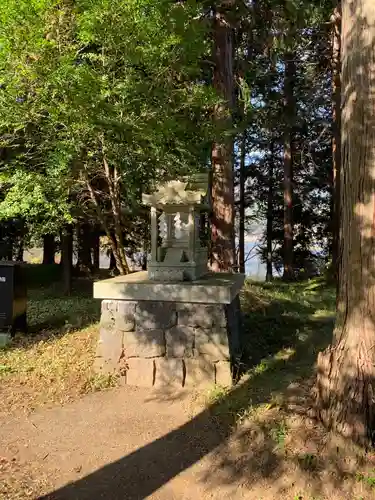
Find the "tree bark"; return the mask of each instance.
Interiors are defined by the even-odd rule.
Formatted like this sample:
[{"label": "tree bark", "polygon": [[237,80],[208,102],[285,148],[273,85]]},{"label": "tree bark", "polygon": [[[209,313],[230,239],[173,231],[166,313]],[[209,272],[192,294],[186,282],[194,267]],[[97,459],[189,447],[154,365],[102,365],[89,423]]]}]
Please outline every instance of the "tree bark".
[{"label": "tree bark", "polygon": [[55,239],[54,235],[50,234],[47,234],[43,236],[43,262],[41,262],[45,265],[50,265],[55,263],[55,252],[56,250]]},{"label": "tree bark", "polygon": [[99,232],[95,227],[92,233],[92,257],[93,271],[95,272],[99,271],[100,267],[100,234]]},{"label": "tree bark", "polygon": [[340,181],[341,159],[341,62],[340,58],[341,54],[341,3],[336,8],[332,17],[332,112],[332,158],[333,162],[332,181],[332,279],[338,284],[339,258],[339,235],[340,213]]},{"label": "tree bark", "polygon": [[116,268],[116,260],[113,251],[111,250],[109,255],[110,257],[109,269],[111,270],[115,270]]},{"label": "tree bark", "polygon": [[92,268],[91,251],[91,245],[92,241],[91,228],[87,223],[80,223],[76,225],[78,249],[77,266],[78,271],[85,273],[91,272]]},{"label": "tree bark", "polygon": [[267,219],[266,234],[267,246],[266,269],[266,281],[268,282],[272,281],[273,277],[273,257],[272,255],[273,251],[272,247],[273,237],[273,200],[274,166],[274,143],[271,139],[270,156],[268,166],[268,181],[267,204]]},{"label": "tree bark", "polygon": [[13,261],[14,240],[14,237],[10,238],[9,238],[6,249],[6,259],[10,261]]},{"label": "tree bark", "polygon": [[65,229],[61,235],[61,260],[63,271],[63,286],[64,294],[70,295],[72,290],[72,280],[73,258],[73,225],[67,225]]},{"label": "tree bark", "polygon": [[215,271],[232,271],[235,263],[234,198],[233,169],[233,139],[227,134],[232,124],[231,113],[233,106],[234,93],[233,76],[233,31],[228,16],[236,0],[224,0],[215,8],[213,24],[214,48],[214,65],[213,85],[219,96],[223,99],[223,103],[216,105],[214,112],[214,120],[222,132],[222,137],[213,144],[212,151],[212,183],[211,187],[212,205],[212,211],[211,226],[212,230],[211,259],[211,268]]},{"label": "tree bark", "polygon": [[[129,273],[129,269],[126,258],[125,251],[122,244],[121,237],[121,228],[119,220],[117,216],[117,206],[115,207],[116,215],[114,212],[115,224],[115,233],[112,232],[109,227],[100,207],[97,195],[93,187],[87,174],[83,173],[86,185],[89,195],[97,214],[98,218],[101,223],[110,244],[112,253],[116,262],[116,266],[120,274],[124,275]],[[107,170],[108,165],[105,160],[105,169]],[[106,171],[106,176],[109,175]]]},{"label": "tree bark", "polygon": [[318,357],[317,402],[320,417],[327,426],[360,444],[374,444],[375,414],[375,252],[375,200],[374,177],[375,151],[375,12],[373,0],[357,0],[354,9],[352,0],[342,0],[342,118],[341,122],[342,162],[340,181],[341,212],[339,242],[340,249],[338,299],[338,311],[332,345]]},{"label": "tree bark", "polygon": [[116,263],[120,274],[129,274],[130,271],[128,265],[125,250],[123,244],[123,240],[121,222],[120,190],[119,181],[119,177],[116,165],[111,169],[105,157],[103,157],[104,170],[109,190],[114,224],[114,232],[116,251],[113,252],[116,259]]},{"label": "tree bark", "polygon": [[284,102],[285,116],[284,153],[284,236],[283,259],[283,279],[287,281],[292,280],[294,275],[293,268],[293,132],[295,120],[295,104],[294,95],[295,73],[295,54],[292,52],[286,52],[284,60],[285,64],[284,85]]},{"label": "tree bark", "polygon": [[243,132],[242,136],[241,145],[240,169],[239,190],[239,269],[240,273],[245,273],[245,176],[246,143],[246,132]]},{"label": "tree bark", "polygon": [[17,251],[16,261],[19,262],[23,262],[24,248],[24,240],[23,235],[20,239]]}]

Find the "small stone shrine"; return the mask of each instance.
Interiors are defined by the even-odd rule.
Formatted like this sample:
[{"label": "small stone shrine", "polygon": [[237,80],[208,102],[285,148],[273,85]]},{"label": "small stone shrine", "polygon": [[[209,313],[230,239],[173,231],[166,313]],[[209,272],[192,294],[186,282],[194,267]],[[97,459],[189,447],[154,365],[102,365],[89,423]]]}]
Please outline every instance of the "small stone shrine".
[{"label": "small stone shrine", "polygon": [[172,181],[162,186],[154,193],[150,195],[143,195],[143,204],[151,206],[151,258],[148,264],[148,275],[151,280],[172,281],[193,281],[207,274],[207,260],[208,250],[204,240],[205,228],[205,213],[209,208],[207,193],[208,189],[208,174],[198,174],[182,181]]},{"label": "small stone shrine", "polygon": [[95,363],[96,371],[118,374],[124,384],[162,388],[199,388],[216,384],[226,386],[232,384],[234,367],[241,351],[240,338],[240,309],[238,296],[244,281],[244,275],[238,274],[210,273],[207,264],[208,253],[205,237],[209,205],[208,196],[208,175],[200,174],[187,179],[173,181],[159,187],[155,193],[143,196],[143,203],[151,207],[151,253],[147,270],[94,283],[94,297],[102,300],[101,325]]}]

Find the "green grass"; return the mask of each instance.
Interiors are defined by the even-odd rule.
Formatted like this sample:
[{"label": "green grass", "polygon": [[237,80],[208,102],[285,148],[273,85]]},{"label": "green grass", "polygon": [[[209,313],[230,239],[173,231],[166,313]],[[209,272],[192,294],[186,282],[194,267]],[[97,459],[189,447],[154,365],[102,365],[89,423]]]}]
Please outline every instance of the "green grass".
[{"label": "green grass", "polygon": [[356,474],[356,478],[358,482],[361,482],[365,484],[371,488],[375,490],[375,468],[370,474],[358,473]]},{"label": "green grass", "polygon": [[57,285],[35,289],[28,290],[28,309],[27,313],[28,321],[28,326],[31,333],[39,333],[45,330],[62,333],[66,330],[70,330],[84,327],[98,321],[100,316],[100,301],[96,300],[92,298],[92,284],[89,282],[77,283],[70,296],[64,296],[61,292],[61,287]]},{"label": "green grass", "polygon": [[298,456],[298,459],[300,467],[305,470],[309,470],[312,471],[317,469],[318,459],[318,458],[315,454],[309,453],[303,453]]},{"label": "green grass", "polygon": [[286,284],[279,281],[271,284],[261,284],[248,281],[243,292],[242,308],[244,316],[245,335],[244,356],[245,363],[251,367],[259,364],[263,358],[276,354],[280,349],[293,348],[300,342],[307,341],[313,329],[323,326],[330,334],[335,304],[335,292],[333,288],[327,286],[323,280],[318,279],[305,282],[290,284]]},{"label": "green grass", "polygon": [[100,312],[100,301],[93,299],[92,294],[92,281],[88,279],[74,279],[71,296],[64,295],[62,291],[61,276],[61,270],[59,265],[47,265],[27,264],[24,268],[28,291],[28,309],[27,313],[28,325],[31,334],[37,334],[46,330],[59,333],[84,327],[98,321]]},{"label": "green grass", "polygon": [[330,342],[334,323],[335,295],[334,289],[327,286],[323,280],[318,279],[306,282],[291,284],[277,282],[270,284],[263,284],[247,281],[242,296],[242,310],[244,318],[244,332],[242,361],[247,373],[235,389],[217,389],[210,394],[213,412],[227,423],[234,424],[245,419],[258,408],[278,405],[283,391],[290,383],[303,380],[311,376],[318,352],[324,349]]},{"label": "green grass", "polygon": [[[309,282],[290,284],[276,282],[271,285],[247,282],[242,295],[242,305],[245,329],[242,361],[248,370],[244,381],[233,391],[216,388],[211,398],[215,412],[233,423],[243,420],[260,407],[269,407],[279,404],[279,393],[290,381],[309,376],[318,351],[324,348],[329,342],[332,330],[334,305],[335,300],[333,289],[326,287],[322,280],[314,280]],[[60,396],[60,391],[52,382],[63,387],[68,379],[74,386],[74,377],[82,391],[108,387],[114,384],[114,380],[97,380],[90,371],[94,353],[100,309],[100,302],[92,298],[92,283],[86,279],[75,279],[71,296],[64,296],[61,289],[58,266],[28,265],[27,269],[29,286],[28,295],[28,314],[29,336],[18,335],[10,348],[0,350],[0,379],[11,379],[23,385],[30,383],[36,388],[45,383],[51,393],[53,387]],[[283,440],[280,436],[275,441]]]},{"label": "green grass", "polygon": [[279,448],[281,448],[284,446],[286,438],[288,434],[288,427],[285,421],[286,420],[281,419],[280,421],[275,422],[275,424],[270,430],[270,436]]}]

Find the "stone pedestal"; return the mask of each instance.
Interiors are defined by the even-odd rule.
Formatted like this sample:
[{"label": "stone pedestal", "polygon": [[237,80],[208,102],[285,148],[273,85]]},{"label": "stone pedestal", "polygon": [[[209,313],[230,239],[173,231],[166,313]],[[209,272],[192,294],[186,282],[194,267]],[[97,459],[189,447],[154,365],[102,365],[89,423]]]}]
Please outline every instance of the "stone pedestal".
[{"label": "stone pedestal", "polygon": [[245,276],[236,274],[212,274],[193,282],[160,283],[149,280],[147,272],[140,272],[94,283],[94,297],[102,300],[101,324],[95,364],[97,371],[111,373],[116,372],[120,374],[126,384],[151,387],[197,388],[216,384],[223,385],[230,385],[232,381],[232,369],[234,361],[240,352],[240,312],[238,296]]}]

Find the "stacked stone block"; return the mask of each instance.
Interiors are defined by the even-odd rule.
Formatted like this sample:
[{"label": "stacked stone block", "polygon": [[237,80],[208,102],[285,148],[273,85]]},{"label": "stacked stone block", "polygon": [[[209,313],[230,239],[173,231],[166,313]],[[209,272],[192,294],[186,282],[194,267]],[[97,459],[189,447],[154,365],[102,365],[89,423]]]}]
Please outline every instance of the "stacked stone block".
[{"label": "stacked stone block", "polygon": [[101,318],[99,339],[95,363],[97,371],[108,373],[118,373],[125,384],[150,387],[183,387],[196,388],[215,384],[228,385],[232,384],[231,367],[231,346],[235,345],[234,341],[238,334],[234,319],[238,316],[234,301],[231,305],[143,301],[103,300]]}]

